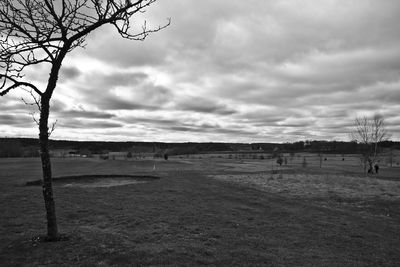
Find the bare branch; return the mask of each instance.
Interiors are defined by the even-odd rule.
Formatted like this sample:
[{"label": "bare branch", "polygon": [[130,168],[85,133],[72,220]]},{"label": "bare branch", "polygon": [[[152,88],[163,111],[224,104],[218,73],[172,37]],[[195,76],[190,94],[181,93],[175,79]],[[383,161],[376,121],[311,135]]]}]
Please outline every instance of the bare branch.
[{"label": "bare branch", "polygon": [[40,100],[41,99],[37,97],[32,91],[33,90],[25,90],[24,88],[25,91],[29,93],[32,98],[34,102],[28,102],[24,100],[26,99],[22,98],[21,99],[24,103],[26,105],[31,105],[31,106],[35,105],[38,109],[40,111],[41,111]]},{"label": "bare branch", "polygon": [[34,122],[39,126],[39,122],[35,117],[35,112],[31,112],[30,114]]},{"label": "bare branch", "polygon": [[[0,97],[19,87],[28,87],[32,89],[38,94],[42,94],[34,84],[22,80],[24,68],[47,62],[50,66],[59,65],[67,53],[78,47],[85,47],[85,38],[89,33],[106,24],[112,24],[123,38],[134,40],[143,40],[150,34],[161,30],[170,25],[172,20],[168,19],[166,24],[152,29],[148,28],[145,20],[139,32],[132,31],[131,24],[131,19],[135,14],[144,12],[147,7],[156,2],[156,0],[66,0],[60,1],[44,0],[18,0],[14,1],[2,1],[0,8]],[[58,74],[59,67],[54,69],[52,75]],[[52,88],[47,94],[52,95]]]},{"label": "bare branch", "polygon": [[20,73],[9,74],[9,66],[7,63],[7,67],[5,70],[6,74],[0,74],[0,80],[4,80],[3,81],[0,87],[0,96],[4,96],[12,90],[19,87],[28,87],[34,90],[38,95],[42,95],[42,93],[34,84],[27,82],[16,80],[23,77]]},{"label": "bare branch", "polygon": [[[12,90],[19,87],[29,87],[35,91],[38,95],[42,95],[42,92],[34,85],[30,83],[26,82],[17,81],[17,80],[11,77],[8,77],[4,75],[0,75],[0,79],[4,79],[6,81],[7,79],[14,83],[13,84],[5,88],[3,87],[4,86],[0,87],[0,96],[3,96],[10,92]],[[6,82],[2,83],[5,84],[6,84]]]},{"label": "bare branch", "polygon": [[57,120],[53,122],[51,128],[48,133],[49,138],[50,136],[53,132],[55,129],[56,125],[58,121],[59,120]]}]

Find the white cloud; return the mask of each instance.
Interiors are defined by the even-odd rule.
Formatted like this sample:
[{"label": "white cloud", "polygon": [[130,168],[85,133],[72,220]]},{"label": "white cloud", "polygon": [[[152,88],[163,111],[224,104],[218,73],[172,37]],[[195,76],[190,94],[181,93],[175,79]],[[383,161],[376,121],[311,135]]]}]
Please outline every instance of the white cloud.
[{"label": "white cloud", "polygon": [[[54,138],[66,137],[80,139],[170,141],[293,141],[301,139],[346,139],[354,117],[364,114],[382,113],[390,124],[394,139],[400,139],[400,130],[395,124],[399,121],[400,81],[400,37],[398,33],[400,2],[396,0],[377,1],[373,0],[336,1],[332,0],[227,1],[217,0],[159,0],[142,15],[150,26],[163,25],[168,17],[172,18],[171,27],[150,36],[145,42],[134,42],[120,38],[112,27],[105,27],[87,37],[87,48],[75,50],[67,57],[54,98],[54,118],[84,116],[88,123],[78,124],[79,129],[63,124],[62,129],[53,133]],[[44,87],[48,70],[41,67],[30,72],[28,77],[38,81]],[[7,135],[18,133],[30,135],[33,131],[23,131],[11,125],[0,125],[0,129]],[[15,106],[8,111],[12,114],[19,114],[23,111]],[[8,97],[1,99],[3,106],[16,99]],[[134,25],[138,28],[143,21],[139,19]],[[95,127],[105,126],[102,132]]]}]

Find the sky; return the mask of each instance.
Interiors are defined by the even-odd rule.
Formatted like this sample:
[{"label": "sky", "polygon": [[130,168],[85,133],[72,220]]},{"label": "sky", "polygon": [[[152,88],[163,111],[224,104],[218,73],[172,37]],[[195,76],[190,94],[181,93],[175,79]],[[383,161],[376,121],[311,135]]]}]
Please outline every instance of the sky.
[{"label": "sky", "polygon": [[[51,104],[50,123],[57,122],[51,139],[116,141],[207,142],[291,142],[303,140],[338,140],[349,141],[355,118],[380,114],[384,119],[392,140],[400,140],[400,0],[378,0],[247,0],[158,0],[143,14],[132,19],[133,29],[141,26],[145,18],[148,28],[163,25],[171,18],[171,25],[162,31],[152,34],[144,41],[132,41],[121,38],[112,26],[104,27],[88,36],[85,48],[76,48],[65,59]],[[32,117],[39,118],[35,106],[26,105],[22,100],[31,101],[29,94],[21,90],[15,90],[0,99],[0,136],[15,137],[38,137],[38,129]],[[48,70],[40,65],[26,72],[26,78],[43,89],[48,77]]]}]

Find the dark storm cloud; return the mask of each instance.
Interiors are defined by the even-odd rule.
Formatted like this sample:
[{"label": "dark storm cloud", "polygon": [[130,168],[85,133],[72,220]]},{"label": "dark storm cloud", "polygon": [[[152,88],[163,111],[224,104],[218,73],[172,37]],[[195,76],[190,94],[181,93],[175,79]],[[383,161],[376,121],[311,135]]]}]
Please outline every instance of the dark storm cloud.
[{"label": "dark storm cloud", "polygon": [[[18,99],[19,100],[7,102],[5,101],[7,103],[2,103],[0,106],[0,111],[3,112],[7,112],[11,111],[16,112],[24,112],[28,113],[30,111],[28,110],[34,109],[32,106],[24,104],[22,100]],[[5,99],[0,99],[0,101],[3,100]]]},{"label": "dark storm cloud", "polygon": [[168,119],[161,117],[126,117],[121,120],[127,125],[135,126],[138,125],[142,125],[150,129],[158,129],[164,132],[187,132],[198,133],[221,134],[239,134],[256,135],[257,133],[253,131],[244,129],[240,127],[236,126],[231,126],[227,128],[217,123],[214,124],[210,123],[200,123],[193,119],[182,117],[174,119]]},{"label": "dark storm cloud", "polygon": [[248,130],[242,129],[228,128],[224,128],[220,126],[216,125],[212,127],[208,124],[207,127],[194,125],[187,125],[185,126],[174,126],[167,128],[164,129],[173,131],[192,132],[204,133],[221,134],[235,134],[252,136],[258,134],[256,133]]},{"label": "dark storm cloud", "polygon": [[92,71],[86,75],[84,81],[85,85],[92,89],[109,90],[114,88],[118,86],[134,86],[145,81],[148,77],[147,73],[133,71],[115,72],[105,72],[98,70],[100,71]]},{"label": "dark storm cloud", "polygon": [[21,127],[32,126],[34,123],[34,121],[32,117],[27,114],[26,115],[16,114],[0,114],[0,125],[14,126]]},{"label": "dark storm cloud", "polygon": [[63,118],[83,118],[102,119],[109,119],[114,117],[116,116],[112,114],[107,112],[97,111],[77,110],[64,110],[56,114]]},{"label": "dark storm cloud", "polygon": [[115,73],[108,75],[103,76],[99,74],[93,74],[93,78],[99,79],[99,85],[105,88],[119,86],[134,86],[142,82],[149,77],[146,73],[138,72],[134,72],[132,73]]},{"label": "dark storm cloud", "polygon": [[173,126],[167,129],[170,129],[168,130],[176,131],[191,132],[199,131],[198,130],[198,128],[196,127],[180,126]]},{"label": "dark storm cloud", "polygon": [[193,123],[189,122],[185,122],[182,120],[178,118],[175,119],[165,118],[158,116],[153,117],[153,116],[140,117],[138,116],[131,116],[124,118],[121,120],[127,124],[138,125],[136,124],[145,125],[148,127],[165,129],[169,129],[181,131],[187,129],[199,128],[199,126],[198,126]]},{"label": "dark storm cloud", "polygon": [[212,101],[212,100],[200,97],[187,97],[182,99],[176,104],[176,108],[178,109],[197,112],[204,113],[208,113],[224,115],[230,115],[236,113],[236,111],[235,110],[230,108],[226,105]]},{"label": "dark storm cloud", "polygon": [[103,109],[106,110],[155,110],[159,108],[158,106],[147,105],[139,103],[138,103],[136,99],[131,100],[113,95],[106,95],[104,96],[98,97],[94,99],[88,100],[87,99],[87,103]]},{"label": "dark storm cloud", "polygon": [[243,129],[235,128],[219,128],[215,130],[215,132],[224,134],[241,135],[248,136],[259,135],[259,132],[248,130],[241,128]]},{"label": "dark storm cloud", "polygon": [[204,133],[219,134],[229,134],[250,135],[248,136],[256,135],[257,133],[250,130],[242,129],[244,128],[230,127],[224,127],[218,124],[199,124],[201,125],[195,124],[191,124],[187,123],[183,125],[185,126],[178,126],[172,127],[172,130],[177,131],[184,131]]},{"label": "dark storm cloud", "polygon": [[140,117],[128,116],[130,117],[123,118],[122,121],[124,121],[126,123],[135,124],[139,123],[141,124],[160,125],[164,125],[171,126],[178,125],[181,123],[179,119],[168,119],[157,117]]},{"label": "dark storm cloud", "polygon": [[63,120],[59,120],[61,121],[56,124],[61,128],[67,128],[78,129],[83,128],[88,129],[92,128],[93,129],[101,129],[116,128],[123,127],[124,125],[120,123],[111,121],[96,121],[80,119],[65,119]]},{"label": "dark storm cloud", "polygon": [[60,80],[65,82],[66,81],[73,79],[74,79],[80,75],[81,73],[77,67],[72,67],[66,66],[62,68],[61,67],[60,76]]},{"label": "dark storm cloud", "polygon": [[113,73],[112,74],[108,73],[95,72],[86,78],[84,84],[80,86],[79,92],[82,96],[85,103],[103,110],[154,110],[168,104],[173,95],[170,89],[164,86],[156,85],[151,81],[148,81],[148,74],[141,72]]},{"label": "dark storm cloud", "polygon": [[67,107],[67,105],[63,102],[60,100],[53,98],[51,101],[50,107],[51,105],[51,111],[54,112],[59,112],[65,110]]},{"label": "dark storm cloud", "polygon": [[284,127],[287,128],[304,128],[312,126],[314,126],[315,125],[311,122],[302,122],[288,123],[283,122],[278,124],[278,126]]}]

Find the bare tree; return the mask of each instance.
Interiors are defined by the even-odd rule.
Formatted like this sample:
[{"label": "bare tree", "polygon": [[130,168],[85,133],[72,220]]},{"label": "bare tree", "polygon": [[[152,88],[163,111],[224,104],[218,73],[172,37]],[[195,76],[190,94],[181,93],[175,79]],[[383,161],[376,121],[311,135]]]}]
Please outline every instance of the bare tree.
[{"label": "bare tree", "polygon": [[360,117],[355,119],[354,130],[351,135],[353,140],[355,140],[362,145],[362,154],[363,160],[364,174],[367,175],[367,165],[371,171],[374,164],[376,162],[379,150],[379,143],[388,139],[389,137],[385,127],[384,119],[381,115],[376,115],[371,119],[364,117]]},{"label": "bare tree", "polygon": [[[0,95],[4,96],[11,91],[18,88],[28,89],[35,97],[35,101],[39,109],[40,117],[38,122],[40,151],[43,175],[43,194],[47,218],[47,240],[58,240],[59,236],[56,218],[55,205],[53,197],[51,164],[49,155],[48,140],[53,127],[49,128],[48,121],[50,109],[50,100],[56,87],[60,69],[67,54],[76,48],[84,46],[86,35],[105,25],[112,24],[122,37],[132,40],[143,40],[151,33],[156,32],[166,27],[171,23],[169,19],[165,25],[152,29],[146,28],[146,20],[141,26],[139,31],[131,29],[131,18],[136,14],[144,13],[146,7],[156,2],[156,0],[12,0],[0,0]],[[46,88],[41,88],[25,78],[25,71],[30,67],[34,67],[39,64],[44,64],[48,66],[50,71]]]}]

